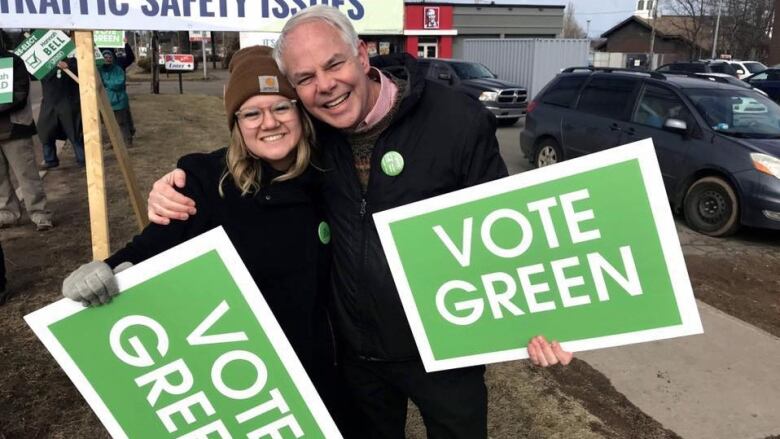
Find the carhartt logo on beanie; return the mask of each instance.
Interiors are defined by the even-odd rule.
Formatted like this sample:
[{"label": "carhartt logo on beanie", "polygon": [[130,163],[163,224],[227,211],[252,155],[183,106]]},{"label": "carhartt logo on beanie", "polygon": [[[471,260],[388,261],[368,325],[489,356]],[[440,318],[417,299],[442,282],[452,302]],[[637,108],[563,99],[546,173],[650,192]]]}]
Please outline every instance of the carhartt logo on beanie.
[{"label": "carhartt logo on beanie", "polygon": [[232,130],[235,120],[235,113],[246,100],[255,95],[264,94],[276,94],[284,96],[290,99],[297,99],[297,95],[293,87],[280,71],[272,57],[272,48],[265,46],[252,46],[240,50],[233,55],[229,67],[230,76],[225,91],[224,99],[228,126]]}]

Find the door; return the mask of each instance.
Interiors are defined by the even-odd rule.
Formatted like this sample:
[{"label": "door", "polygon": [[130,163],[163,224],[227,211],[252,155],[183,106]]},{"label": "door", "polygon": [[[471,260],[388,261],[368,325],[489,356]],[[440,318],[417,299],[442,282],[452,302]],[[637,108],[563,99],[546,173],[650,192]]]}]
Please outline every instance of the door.
[{"label": "door", "polygon": [[576,106],[576,111],[569,112],[562,121],[562,136],[565,158],[571,158],[610,148],[620,144],[621,132],[627,124],[640,80],[627,75],[607,74],[602,75],[594,74],[588,84],[583,88]]},{"label": "door", "polygon": [[417,50],[419,58],[438,58],[438,39],[434,37],[418,37],[418,43]]},{"label": "door", "polygon": [[684,121],[688,125],[689,133],[695,133],[699,131],[694,117],[684,101],[672,89],[652,83],[646,83],[641,92],[630,121],[623,131],[621,143],[628,143],[650,137],[653,141],[665,185],[669,194],[674,194],[677,186],[685,177],[685,170],[689,163],[688,156],[693,143],[698,141],[695,135],[693,136],[670,131],[662,127],[667,119],[676,119]]},{"label": "door", "polygon": [[759,73],[752,77],[748,82],[753,86],[766,92],[769,96],[772,99],[776,102],[780,102],[780,70],[767,70],[767,71]]}]

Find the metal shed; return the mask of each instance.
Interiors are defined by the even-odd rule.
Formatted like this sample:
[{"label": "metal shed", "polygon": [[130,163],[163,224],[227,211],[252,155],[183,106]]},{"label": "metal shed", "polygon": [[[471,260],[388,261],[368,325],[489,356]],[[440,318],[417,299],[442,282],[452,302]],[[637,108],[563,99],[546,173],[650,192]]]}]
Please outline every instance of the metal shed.
[{"label": "metal shed", "polygon": [[466,39],[464,43],[463,59],[484,64],[500,78],[522,85],[528,89],[529,99],[533,98],[560,70],[567,67],[588,65],[589,41],[585,39]]}]

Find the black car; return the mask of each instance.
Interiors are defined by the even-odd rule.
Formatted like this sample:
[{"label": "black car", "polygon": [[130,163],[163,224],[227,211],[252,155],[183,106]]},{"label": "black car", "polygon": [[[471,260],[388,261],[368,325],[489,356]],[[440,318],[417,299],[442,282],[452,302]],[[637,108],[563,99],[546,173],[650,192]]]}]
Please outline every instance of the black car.
[{"label": "black car", "polygon": [[657,72],[670,72],[707,73],[722,73],[730,75],[734,77],[738,77],[739,73],[736,68],[727,62],[719,61],[710,62],[694,61],[689,62],[678,62],[664,65],[656,69]]},{"label": "black car", "polygon": [[780,68],[771,68],[752,75],[744,79],[744,81],[754,87],[763,90],[772,99],[776,102],[780,103]]},{"label": "black car", "polygon": [[668,196],[674,208],[683,212],[688,223],[694,230],[713,236],[722,236],[732,233],[742,224],[780,230],[780,106],[758,92],[721,82],[685,76],[583,68],[565,69],[550,82],[529,105],[525,126],[519,137],[523,153],[538,167],[649,137],[653,139]]},{"label": "black car", "polygon": [[479,63],[467,61],[447,59],[420,58],[418,64],[428,79],[437,82],[453,87],[481,101],[496,117],[501,125],[510,125],[515,123],[525,114],[527,106],[527,89],[519,85],[499,79],[486,67]]}]

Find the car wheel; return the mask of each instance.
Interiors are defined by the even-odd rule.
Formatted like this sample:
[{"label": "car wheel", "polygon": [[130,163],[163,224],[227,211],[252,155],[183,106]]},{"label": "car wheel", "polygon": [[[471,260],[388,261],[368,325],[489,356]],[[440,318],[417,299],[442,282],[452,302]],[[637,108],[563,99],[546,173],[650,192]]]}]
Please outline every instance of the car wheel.
[{"label": "car wheel", "polygon": [[501,126],[511,126],[518,122],[520,118],[508,118],[506,119],[498,119],[498,125]]},{"label": "car wheel", "polygon": [[560,147],[554,139],[550,138],[546,138],[538,143],[534,157],[534,165],[539,168],[555,164],[562,160],[562,153]]},{"label": "car wheel", "polygon": [[684,213],[686,221],[692,229],[703,234],[717,237],[726,236],[735,232],[739,227],[739,203],[736,193],[729,183],[719,177],[710,176],[702,178],[693,183],[688,190],[684,199]]}]

